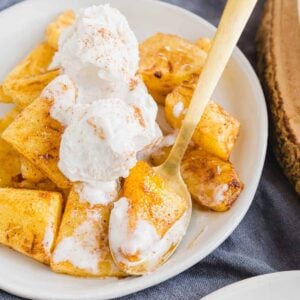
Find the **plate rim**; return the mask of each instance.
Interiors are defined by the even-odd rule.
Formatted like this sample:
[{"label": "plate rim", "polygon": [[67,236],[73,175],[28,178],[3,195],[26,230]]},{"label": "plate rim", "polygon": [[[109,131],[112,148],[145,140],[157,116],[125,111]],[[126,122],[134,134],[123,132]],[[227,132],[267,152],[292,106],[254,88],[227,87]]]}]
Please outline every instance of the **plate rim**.
[{"label": "plate rim", "polygon": [[[205,300],[218,300],[223,298],[220,298],[224,293],[229,295],[230,292],[235,291],[238,289],[247,288],[247,286],[250,287],[248,283],[252,284],[265,282],[265,281],[270,279],[277,280],[279,279],[279,277],[286,279],[290,275],[295,275],[300,278],[300,270],[290,270],[286,271],[282,271],[269,273],[250,277],[233,283],[227,285],[209,294],[202,298],[200,299]],[[300,292],[300,288],[299,286],[299,290]]]},{"label": "plate rim", "polygon": [[[252,199],[245,206],[240,214],[232,218],[232,224],[217,242],[213,242],[206,247],[206,251],[202,252],[201,255],[194,254],[187,258],[184,263],[178,264],[176,268],[165,270],[163,277],[159,272],[154,279],[141,283],[126,286],[120,291],[114,291],[106,293],[105,297],[93,290],[91,294],[81,294],[77,299],[85,299],[89,300],[96,299],[110,299],[125,296],[145,289],[163,282],[183,272],[199,262],[222,244],[238,226],[248,211],[252,203],[260,181],[266,156],[268,137],[268,117],[265,97],[258,77],[251,64],[241,50],[236,46],[232,55],[238,63],[239,67],[243,69],[245,74],[252,83],[252,87],[254,87],[254,91],[256,98],[261,100],[260,111],[261,112],[260,121],[262,126],[261,131],[261,139],[260,144],[262,144],[259,154],[259,158],[257,162],[257,170],[255,177],[252,181],[252,187],[248,197]],[[75,300],[74,296],[70,296],[64,295],[63,297],[54,294],[50,295],[45,292],[36,294],[33,289],[22,290],[17,287],[10,284],[3,283],[0,277],[0,289],[17,296],[33,299],[54,299]],[[188,10],[173,4],[164,2],[157,0],[138,0],[147,3],[155,3],[164,6],[201,22],[215,32],[217,28],[212,24],[202,17]],[[46,1],[50,0],[25,0],[0,11],[0,18],[11,13],[15,10],[22,9],[22,6],[32,5],[36,2]],[[107,0],[108,4],[111,1]]]}]

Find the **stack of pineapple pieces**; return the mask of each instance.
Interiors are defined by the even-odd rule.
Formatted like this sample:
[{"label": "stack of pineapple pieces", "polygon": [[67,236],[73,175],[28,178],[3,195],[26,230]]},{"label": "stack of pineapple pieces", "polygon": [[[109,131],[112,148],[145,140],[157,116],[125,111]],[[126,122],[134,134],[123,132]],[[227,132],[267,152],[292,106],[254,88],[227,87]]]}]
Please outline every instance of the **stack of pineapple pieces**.
[{"label": "stack of pineapple pieces", "polygon": [[[45,41],[38,46],[18,65],[8,74],[0,88],[0,102],[17,104],[0,122],[0,243],[8,246],[45,264],[50,264],[53,271],[79,276],[125,276],[115,265],[110,254],[107,237],[109,215],[112,205],[92,205],[87,202],[81,201],[71,183],[58,169],[60,139],[64,129],[59,123],[50,117],[51,102],[40,97],[41,92],[45,86],[60,74],[60,70],[47,70],[58,46],[59,34],[74,21],[73,11],[66,11],[51,23],[47,28]],[[230,208],[243,188],[232,164],[228,160],[239,131],[239,122],[227,113],[217,103],[211,102],[206,109],[193,137],[193,145],[188,150],[182,164],[182,174],[195,201],[204,207],[217,211],[224,211]],[[141,55],[140,72],[150,92],[158,103],[165,106],[166,119],[174,129],[179,128],[210,46],[209,39],[202,39],[192,44],[179,37],[165,34],[156,34],[141,44],[140,49]],[[158,153],[154,153],[151,158],[154,165],[161,164],[165,160],[170,148],[165,148]],[[175,107],[179,102],[182,107],[180,113],[174,113]],[[98,267],[90,266],[88,261],[97,261]],[[76,245],[76,251],[71,250],[70,245]],[[68,251],[72,251],[72,255],[68,258]]]},{"label": "stack of pineapple pieces", "polygon": [[[233,165],[228,161],[239,133],[240,123],[220,106],[214,102],[210,101],[194,133],[191,144],[182,162],[182,174],[194,201],[202,207],[221,212],[228,210],[237,198],[244,187],[238,176]],[[148,39],[140,45],[140,72],[149,91],[158,103],[164,106],[165,117],[168,123],[174,130],[179,129],[184,118],[206,58],[212,42],[206,38],[201,38],[192,44],[177,36],[158,33]],[[167,147],[152,154],[152,165],[160,165],[165,161],[171,148]]]}]

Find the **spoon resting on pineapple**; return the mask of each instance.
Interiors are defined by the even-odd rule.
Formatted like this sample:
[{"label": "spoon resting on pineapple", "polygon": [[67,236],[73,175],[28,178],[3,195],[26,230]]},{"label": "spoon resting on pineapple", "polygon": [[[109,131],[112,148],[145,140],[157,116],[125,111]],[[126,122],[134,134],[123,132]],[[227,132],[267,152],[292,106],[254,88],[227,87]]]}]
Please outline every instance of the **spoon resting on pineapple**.
[{"label": "spoon resting on pineapple", "polygon": [[128,274],[135,275],[141,275],[153,271],[165,262],[175,250],[184,236],[190,222],[192,207],[191,196],[181,176],[180,169],[181,162],[196,127],[200,120],[205,108],[209,101],[239,38],[255,5],[258,0],[228,0],[209,54],[199,79],[187,113],[174,145],[167,160],[160,166],[153,168],[146,163],[141,161],[131,170],[129,175],[125,180],[120,199],[115,203],[111,214],[109,228],[109,240],[111,252],[115,262],[120,269]]}]

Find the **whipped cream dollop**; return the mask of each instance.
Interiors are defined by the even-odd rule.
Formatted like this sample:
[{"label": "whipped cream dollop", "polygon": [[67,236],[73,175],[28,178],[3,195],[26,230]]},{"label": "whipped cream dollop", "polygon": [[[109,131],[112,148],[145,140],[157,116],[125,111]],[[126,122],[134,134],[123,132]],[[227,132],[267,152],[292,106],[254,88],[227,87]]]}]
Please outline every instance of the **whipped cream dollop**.
[{"label": "whipped cream dollop", "polygon": [[[161,262],[162,258],[171,248],[178,244],[184,234],[185,234],[187,226],[186,225],[189,219],[189,211],[185,212],[164,235],[163,238],[159,236],[154,226],[149,222],[147,220],[139,219],[133,231],[129,226],[128,210],[130,209],[129,201],[126,197],[122,197],[116,202],[110,216],[110,223],[109,234],[110,248],[115,259],[117,261],[131,267],[142,265],[150,272],[157,267],[157,264]],[[135,256],[139,259],[135,260],[130,259],[131,256]]]},{"label": "whipped cream dollop", "polygon": [[[81,198],[96,204],[99,197],[100,203],[107,203],[109,199],[114,200],[118,191],[118,178],[127,177],[130,169],[137,163],[137,153],[161,137],[161,132],[156,122],[157,106],[155,102],[148,92],[142,80],[137,75],[139,58],[138,43],[134,34],[130,28],[126,19],[119,11],[107,5],[89,7],[80,11],[74,24],[64,32],[59,42],[59,48],[50,67],[60,67],[63,74],[52,81],[44,90],[42,96],[52,102],[51,116],[62,124],[65,128],[61,140],[60,151],[59,168],[65,176],[74,182],[79,182],[77,188]],[[115,186],[115,192],[110,188]]]}]

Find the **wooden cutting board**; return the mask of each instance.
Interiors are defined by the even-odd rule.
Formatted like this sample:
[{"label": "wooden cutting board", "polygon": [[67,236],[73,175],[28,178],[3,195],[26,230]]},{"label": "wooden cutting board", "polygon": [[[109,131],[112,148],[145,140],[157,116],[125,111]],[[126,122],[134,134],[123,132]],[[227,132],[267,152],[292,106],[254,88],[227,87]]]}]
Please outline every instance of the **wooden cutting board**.
[{"label": "wooden cutting board", "polygon": [[297,193],[300,195],[300,24],[298,0],[267,0],[261,24],[257,35],[258,57],[258,68],[265,90],[268,102],[270,121],[270,137],[276,157],[284,172],[294,186]]}]

